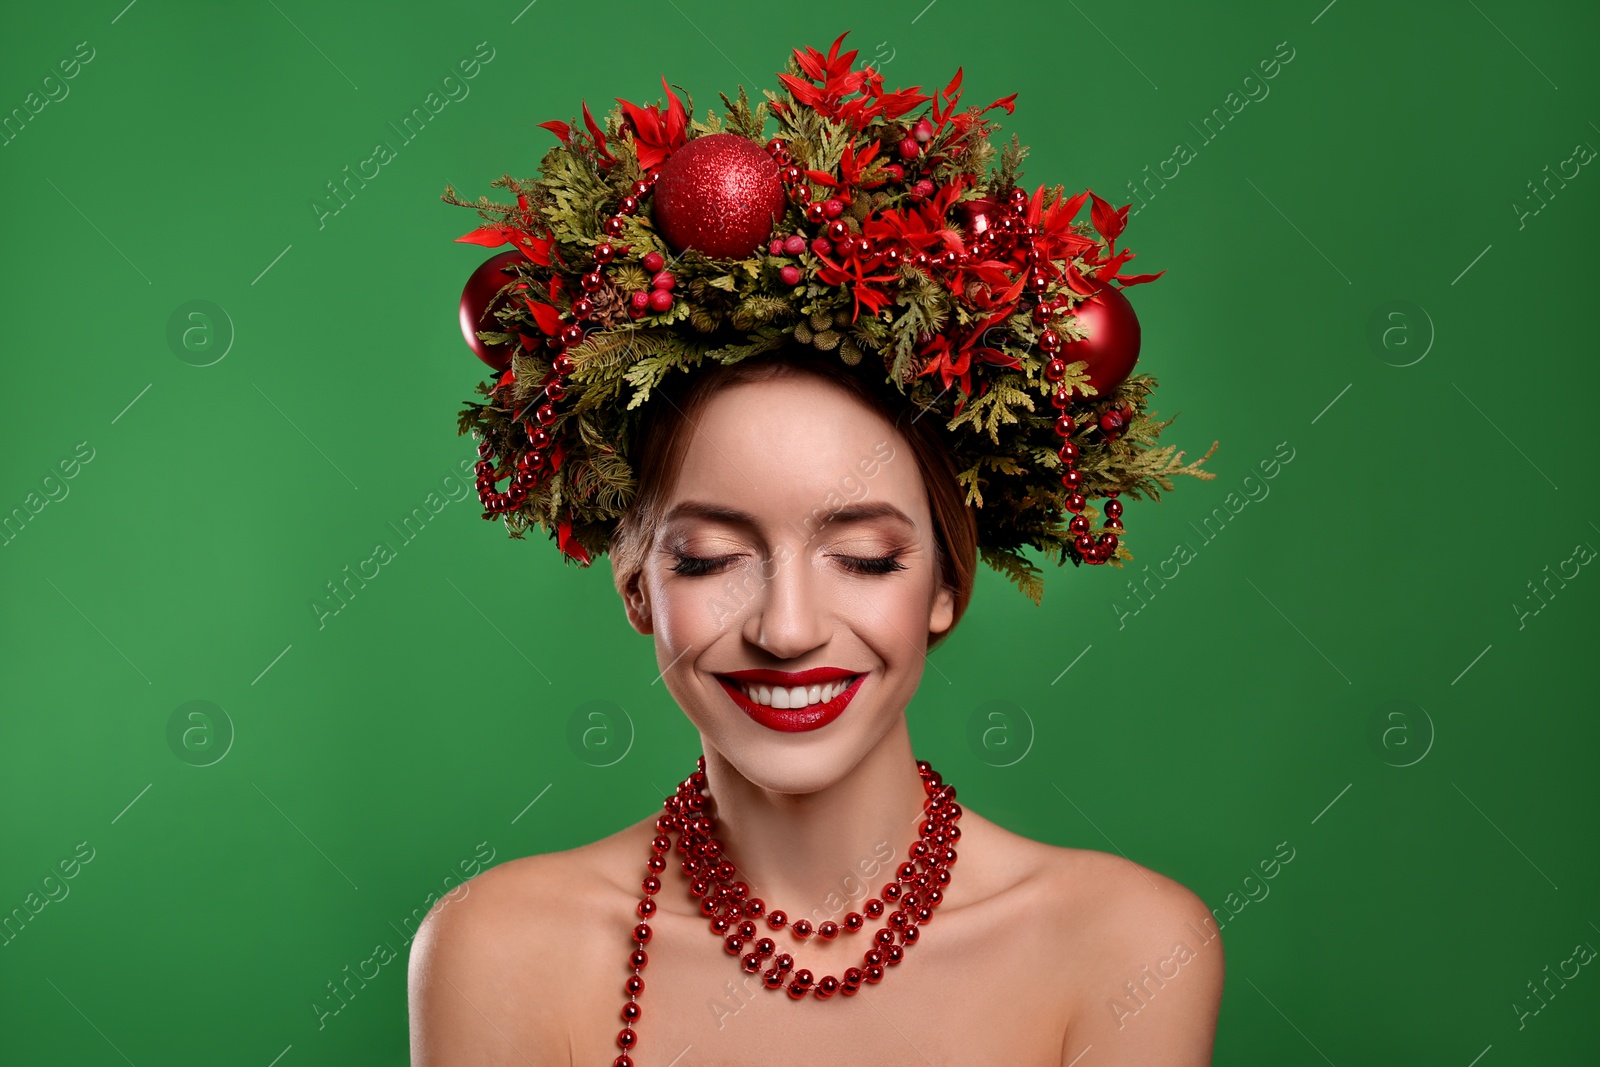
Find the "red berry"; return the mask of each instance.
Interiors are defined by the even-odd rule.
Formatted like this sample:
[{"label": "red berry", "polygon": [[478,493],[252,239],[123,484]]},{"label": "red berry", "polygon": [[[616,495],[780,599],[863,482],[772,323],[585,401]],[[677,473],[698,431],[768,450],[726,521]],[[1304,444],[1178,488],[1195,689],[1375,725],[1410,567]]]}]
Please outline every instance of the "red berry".
[{"label": "red berry", "polygon": [[904,168],[899,164],[889,164],[884,168],[892,182],[898,183],[904,181]]},{"label": "red berry", "polygon": [[845,205],[842,201],[836,198],[829,198],[823,202],[824,212],[826,218],[831,220],[836,219],[843,213]]},{"label": "red berry", "polygon": [[785,285],[793,286],[797,285],[800,281],[802,277],[802,272],[797,266],[791,265],[787,265],[781,268],[780,275]]},{"label": "red berry", "polygon": [[912,136],[919,142],[926,142],[931,139],[935,131],[933,126],[929,119],[924,117],[915,124],[912,131]]},{"label": "red berry", "polygon": [[898,148],[899,156],[903,159],[910,160],[916,158],[920,152],[921,147],[919,142],[911,137],[907,137],[899,143]]},{"label": "red berry", "polygon": [[790,255],[798,255],[804,252],[807,244],[805,237],[799,234],[793,234],[783,241],[783,251]]},{"label": "red berry", "polygon": [[655,274],[651,282],[653,289],[664,290],[670,290],[674,288],[675,284],[675,276],[669,271],[664,270]]},{"label": "red berry", "polygon": [[650,297],[650,293],[646,291],[638,291],[631,294],[630,299],[630,306],[634,309],[643,309],[647,307]]},{"label": "red berry", "polygon": [[820,256],[829,254],[832,250],[832,243],[827,239],[822,237],[818,237],[811,242],[810,247],[812,252]]},{"label": "red berry", "polygon": [[936,188],[934,184],[931,180],[924,178],[917,181],[912,187],[911,191],[914,198],[924,199],[934,194]]},{"label": "red berry", "polygon": [[674,300],[671,292],[663,288],[659,288],[652,291],[647,298],[650,309],[655,312],[663,312],[671,308]]},{"label": "red berry", "polygon": [[653,274],[662,270],[665,264],[664,258],[660,253],[652,251],[643,257],[642,264],[645,270]]},{"label": "red berry", "polygon": [[773,238],[769,244],[769,255],[776,256],[783,254],[784,242],[783,238]]}]

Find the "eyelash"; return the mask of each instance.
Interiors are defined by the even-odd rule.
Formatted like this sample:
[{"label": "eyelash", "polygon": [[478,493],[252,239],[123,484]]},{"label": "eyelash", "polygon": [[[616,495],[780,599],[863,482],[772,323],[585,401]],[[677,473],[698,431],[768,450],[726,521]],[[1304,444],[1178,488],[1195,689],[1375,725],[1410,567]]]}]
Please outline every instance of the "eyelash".
[{"label": "eyelash", "polygon": [[[905,564],[899,562],[899,554],[891,554],[886,556],[870,558],[839,556],[847,568],[861,574],[881,575],[906,569]],[[714,567],[736,557],[732,555],[717,557],[696,557],[674,552],[679,563],[669,569],[678,574],[686,576],[700,576],[711,572]]]}]

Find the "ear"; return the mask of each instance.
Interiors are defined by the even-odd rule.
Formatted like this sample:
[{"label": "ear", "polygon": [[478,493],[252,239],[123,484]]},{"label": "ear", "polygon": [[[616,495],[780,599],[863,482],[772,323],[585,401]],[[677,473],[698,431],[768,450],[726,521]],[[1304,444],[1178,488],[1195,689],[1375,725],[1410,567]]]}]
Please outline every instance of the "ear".
[{"label": "ear", "polygon": [[653,623],[648,594],[641,579],[643,571],[636,571],[627,580],[621,590],[626,614],[629,622],[638,633],[645,635],[653,634]]},{"label": "ear", "polygon": [[953,591],[941,583],[936,594],[930,610],[928,629],[930,633],[943,633],[953,626],[955,598]]}]

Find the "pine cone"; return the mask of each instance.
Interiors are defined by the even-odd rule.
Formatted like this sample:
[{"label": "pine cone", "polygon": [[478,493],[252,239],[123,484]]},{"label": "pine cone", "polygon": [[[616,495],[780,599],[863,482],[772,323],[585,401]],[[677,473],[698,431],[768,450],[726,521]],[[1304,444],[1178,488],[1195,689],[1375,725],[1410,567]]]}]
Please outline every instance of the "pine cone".
[{"label": "pine cone", "polygon": [[608,328],[627,323],[629,319],[628,310],[628,301],[614,285],[608,283],[593,293],[587,294],[595,309],[589,321],[598,327]]}]

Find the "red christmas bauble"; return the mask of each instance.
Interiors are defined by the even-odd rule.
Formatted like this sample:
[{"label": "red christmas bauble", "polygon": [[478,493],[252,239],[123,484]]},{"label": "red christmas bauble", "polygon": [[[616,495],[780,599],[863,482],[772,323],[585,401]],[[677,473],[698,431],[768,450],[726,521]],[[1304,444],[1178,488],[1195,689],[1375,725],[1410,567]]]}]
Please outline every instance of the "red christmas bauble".
[{"label": "red christmas bauble", "polygon": [[1107,285],[1073,309],[1073,314],[1089,335],[1086,340],[1070,342],[1062,347],[1059,356],[1067,362],[1086,361],[1089,381],[1101,397],[1106,396],[1127,378],[1138,359],[1141,337],[1139,323],[1130,303],[1120,291]]},{"label": "red christmas bauble", "polygon": [[491,308],[491,303],[496,293],[511,277],[502,269],[526,257],[520,250],[511,250],[494,256],[479,266],[469,278],[463,290],[460,303],[460,325],[467,343],[481,360],[496,371],[502,371],[510,366],[513,348],[510,344],[488,345],[476,336],[478,330],[503,330],[502,324],[494,317],[494,312],[511,301],[503,298]]},{"label": "red christmas bauble", "polygon": [[767,243],[785,210],[785,198],[777,164],[761,146],[735,133],[718,133],[695,138],[674,152],[663,164],[653,190],[653,221],[666,243],[678,253],[692,247],[713,258],[742,259]]}]

